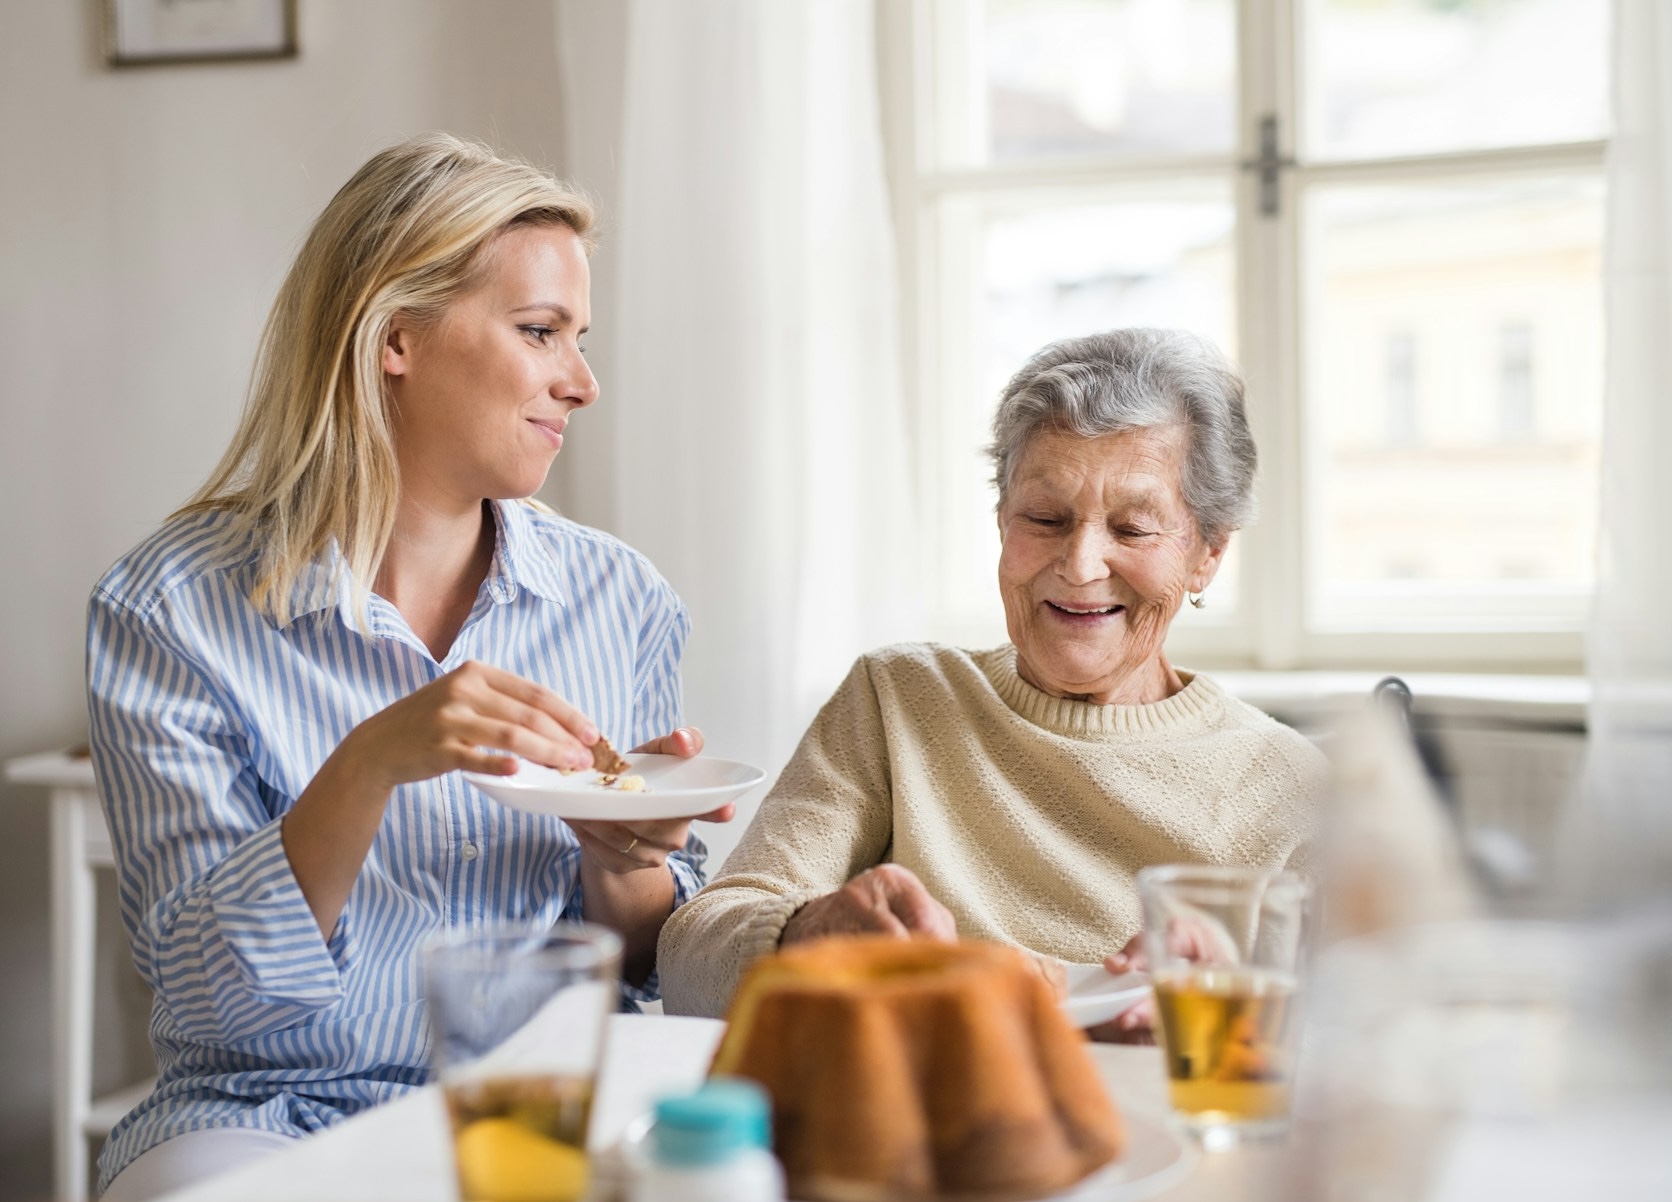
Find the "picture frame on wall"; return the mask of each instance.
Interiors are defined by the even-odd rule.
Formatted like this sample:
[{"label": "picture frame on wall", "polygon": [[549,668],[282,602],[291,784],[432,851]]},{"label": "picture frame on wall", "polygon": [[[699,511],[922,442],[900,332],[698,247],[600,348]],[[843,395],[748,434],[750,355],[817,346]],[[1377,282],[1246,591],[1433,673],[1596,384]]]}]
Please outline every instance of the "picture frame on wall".
[{"label": "picture frame on wall", "polygon": [[102,0],[105,56],[110,66],[121,67],[241,60],[293,58],[297,55],[296,0]]}]

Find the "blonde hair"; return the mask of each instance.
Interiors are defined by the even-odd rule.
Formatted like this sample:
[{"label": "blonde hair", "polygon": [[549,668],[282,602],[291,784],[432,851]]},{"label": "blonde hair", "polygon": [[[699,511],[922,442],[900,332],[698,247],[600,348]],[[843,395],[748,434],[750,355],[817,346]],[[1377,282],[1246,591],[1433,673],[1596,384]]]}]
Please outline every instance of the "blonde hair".
[{"label": "blonde hair", "polygon": [[422,325],[432,322],[473,285],[485,252],[498,234],[515,225],[546,224],[569,227],[590,251],[594,214],[589,199],[543,170],[450,135],[431,132],[375,154],[338,192],[315,221],[275,300],[262,335],[239,430],[213,473],[176,516],[215,510],[231,512],[225,545],[257,549],[253,604],[278,623],[290,621],[292,592],[299,577],[334,539],[355,582],[358,608],[382,564],[395,520],[399,480],[382,354],[391,323],[399,314]]}]

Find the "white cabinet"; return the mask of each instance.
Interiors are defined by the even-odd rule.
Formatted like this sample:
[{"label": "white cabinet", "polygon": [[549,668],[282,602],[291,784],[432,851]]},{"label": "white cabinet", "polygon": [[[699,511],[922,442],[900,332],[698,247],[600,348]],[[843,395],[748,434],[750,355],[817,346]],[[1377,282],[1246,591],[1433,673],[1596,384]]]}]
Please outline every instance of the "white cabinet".
[{"label": "white cabinet", "polygon": [[90,761],[58,751],[12,760],[6,766],[6,777],[15,783],[45,786],[51,808],[51,887],[54,1115],[53,1119],[55,1196],[63,1202],[82,1202],[90,1196],[87,1168],[89,1141],[101,1142],[116,1122],[148,1093],[154,1083],[148,1080],[104,1097],[93,1098],[94,994],[98,869],[113,866],[109,835],[99,803]]}]

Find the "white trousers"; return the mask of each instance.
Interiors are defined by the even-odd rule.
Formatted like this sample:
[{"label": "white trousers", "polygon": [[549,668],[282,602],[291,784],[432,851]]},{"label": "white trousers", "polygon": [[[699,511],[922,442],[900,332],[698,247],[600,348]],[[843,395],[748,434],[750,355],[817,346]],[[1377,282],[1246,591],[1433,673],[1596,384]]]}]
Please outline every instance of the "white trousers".
[{"label": "white trousers", "polygon": [[296,1139],[266,1131],[242,1128],[215,1128],[185,1133],[170,1139],[142,1153],[121,1171],[101,1197],[101,1202],[143,1202],[244,1166],[260,1158],[296,1145]]}]

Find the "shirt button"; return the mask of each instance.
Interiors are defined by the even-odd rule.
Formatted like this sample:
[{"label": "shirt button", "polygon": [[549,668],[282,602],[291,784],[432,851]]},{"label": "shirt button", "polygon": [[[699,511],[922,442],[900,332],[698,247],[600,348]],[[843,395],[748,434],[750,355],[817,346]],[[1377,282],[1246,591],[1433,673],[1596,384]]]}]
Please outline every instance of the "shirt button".
[{"label": "shirt button", "polygon": [[467,842],[463,844],[460,855],[467,862],[476,860],[480,854],[478,846],[472,842]]}]

